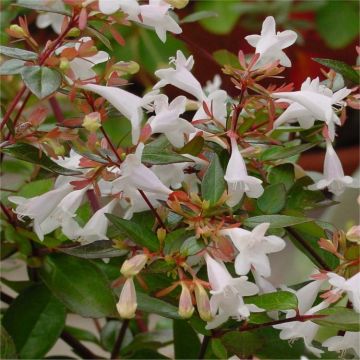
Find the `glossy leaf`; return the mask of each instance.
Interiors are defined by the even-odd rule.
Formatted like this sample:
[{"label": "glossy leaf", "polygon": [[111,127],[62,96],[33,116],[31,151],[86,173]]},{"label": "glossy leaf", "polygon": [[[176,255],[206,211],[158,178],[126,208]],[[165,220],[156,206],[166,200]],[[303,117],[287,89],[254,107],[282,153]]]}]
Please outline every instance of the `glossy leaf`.
[{"label": "glossy leaf", "polygon": [[221,49],[214,52],[213,55],[214,59],[222,66],[227,65],[231,65],[232,67],[239,68],[241,67],[239,63],[239,61],[236,55],[232,53],[225,49]]},{"label": "glossy leaf", "polygon": [[17,59],[11,59],[4,62],[0,65],[0,75],[9,75],[20,74],[22,70],[24,67],[25,61]]},{"label": "glossy leaf", "polygon": [[217,154],[214,154],[210,164],[203,177],[201,185],[201,194],[204,199],[209,201],[210,205],[214,205],[218,201],[225,191],[225,187],[224,172],[222,168]]},{"label": "glossy leaf", "polygon": [[64,307],[50,292],[44,285],[34,285],[24,290],[14,301],[6,312],[3,319],[3,325],[13,339],[18,353],[21,358],[36,359],[41,359],[52,347],[57,340],[64,326],[65,322],[66,311]]},{"label": "glossy leaf", "polygon": [[31,51],[15,48],[3,46],[0,46],[0,54],[13,58],[28,61],[32,60],[36,60],[38,56],[37,54]]},{"label": "glossy leaf", "polygon": [[318,315],[325,315],[324,317],[312,320],[314,322],[323,326],[327,326],[339,330],[348,331],[359,332],[360,330],[359,316],[354,310],[343,307],[332,307],[320,311],[315,314]]},{"label": "glossy leaf", "polygon": [[284,185],[286,190],[290,189],[294,182],[295,177],[294,168],[293,164],[287,163],[286,163],[271,168],[268,175],[268,180],[270,184],[282,184]]},{"label": "glossy leaf", "polygon": [[107,279],[103,272],[95,265],[88,260],[69,256],[64,254],[54,254],[46,257],[44,260],[43,266],[40,271],[40,276],[51,291],[60,300],[73,312],[83,316],[97,318],[116,314],[114,296]]},{"label": "glossy leaf", "polygon": [[254,227],[262,223],[270,223],[270,228],[281,228],[291,226],[308,222],[312,221],[312,219],[303,217],[299,217],[284,215],[263,215],[259,216],[256,216],[245,219],[244,224],[245,225],[250,227]]},{"label": "glossy leaf", "polygon": [[199,12],[194,12],[189,15],[185,16],[180,22],[181,23],[190,23],[209,18],[213,18],[218,16],[218,13],[213,11],[197,11]]},{"label": "glossy leaf", "polygon": [[92,342],[98,344],[99,342],[98,338],[91,332],[87,330],[81,328],[77,328],[72,326],[65,326],[64,331],[76,338],[77,340],[84,341]]},{"label": "glossy leaf", "polygon": [[203,148],[204,144],[204,138],[201,136],[195,136],[192,140],[185,144],[185,146],[178,150],[179,152],[180,153],[185,154],[189,154],[195,156],[199,155],[201,152]]},{"label": "glossy leaf", "polygon": [[229,355],[237,355],[241,359],[247,358],[252,354],[256,354],[256,351],[262,347],[263,345],[262,339],[252,332],[242,332],[232,331],[227,333],[221,337],[221,341],[224,346],[227,350]]},{"label": "glossy leaf", "polygon": [[167,254],[172,254],[179,251],[185,240],[194,234],[192,232],[185,229],[186,228],[180,228],[182,229],[177,229],[173,231],[168,234],[167,235],[165,239],[164,252]]},{"label": "glossy leaf", "polygon": [[50,159],[47,155],[42,152],[37,148],[31,145],[24,143],[17,143],[5,147],[0,150],[8,155],[9,155],[21,160],[39,165],[45,169],[51,172],[61,175],[71,176],[76,175],[80,175],[81,173],[73,170],[67,169],[57,164]]},{"label": "glossy leaf", "polygon": [[200,342],[196,332],[193,329],[186,320],[173,320],[174,347],[175,353],[175,359],[197,359],[200,349]]},{"label": "glossy leaf", "polygon": [[245,297],[244,300],[246,304],[254,304],[259,307],[267,311],[296,309],[298,305],[298,300],[295,294],[287,291],[278,291],[276,292],[268,293],[260,295],[254,296]]},{"label": "glossy leaf", "polygon": [[275,214],[279,212],[284,208],[286,201],[286,187],[282,184],[273,184],[275,185],[270,185],[265,188],[264,192],[260,198],[258,198],[257,203],[258,206],[261,211],[266,214]]},{"label": "glossy leaf", "polygon": [[297,155],[307,150],[308,150],[317,145],[318,144],[311,143],[307,143],[309,144],[303,144],[290,147],[276,146],[267,149],[262,153],[260,157],[262,161],[266,161],[284,159]]},{"label": "glossy leaf", "polygon": [[56,91],[60,87],[62,79],[61,74],[57,71],[53,69],[47,67],[41,66],[26,66],[21,73],[23,80],[30,91],[34,94],[40,99],[42,99],[50,95]]},{"label": "glossy leaf", "polygon": [[129,239],[142,246],[147,248],[151,251],[157,251],[159,246],[159,242],[157,236],[151,231],[146,227],[142,226],[139,224],[129,220],[126,220],[111,214],[106,214],[107,217],[113,225],[126,235]]},{"label": "glossy leaf", "polygon": [[163,153],[144,151],[142,155],[142,162],[145,163],[152,165],[164,165],[168,164],[177,163],[192,162],[192,160],[184,156],[174,153],[166,152],[168,153]]},{"label": "glossy leaf", "polygon": [[227,351],[225,347],[222,343],[220,339],[216,338],[212,338],[211,341],[211,348],[213,353],[220,359],[226,359],[228,358],[227,353]]},{"label": "glossy leaf", "polygon": [[70,12],[66,10],[64,10],[60,3],[55,2],[51,2],[51,6],[47,6],[45,2],[40,2],[37,0],[17,0],[17,2],[13,5],[20,6],[26,8],[35,10],[61,14],[71,16]]}]

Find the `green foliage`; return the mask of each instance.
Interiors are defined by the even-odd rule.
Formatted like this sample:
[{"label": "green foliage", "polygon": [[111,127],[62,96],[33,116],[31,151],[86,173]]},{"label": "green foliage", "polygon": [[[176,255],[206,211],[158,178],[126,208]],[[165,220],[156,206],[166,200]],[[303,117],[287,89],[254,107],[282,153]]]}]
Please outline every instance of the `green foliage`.
[{"label": "green foliage", "polygon": [[256,216],[245,219],[244,224],[245,225],[250,227],[254,227],[262,223],[270,223],[270,228],[282,228],[295,225],[305,223],[313,220],[308,218],[303,217],[299,217],[284,215],[262,215],[260,216]]},{"label": "green foliage", "polygon": [[343,307],[332,307],[320,311],[315,314],[318,315],[324,315],[324,317],[319,318],[312,321],[323,326],[327,326],[338,330],[358,332],[360,331],[359,315],[354,310]]},{"label": "green foliage", "polygon": [[5,55],[5,56],[26,61],[36,60],[37,58],[37,54],[31,51],[21,49],[17,48],[8,47],[4,46],[0,46],[0,54]]},{"label": "green foliage", "polygon": [[13,340],[3,326],[1,326],[0,333],[0,353],[1,359],[18,359],[15,345]]},{"label": "green foliage", "polygon": [[52,347],[57,340],[64,326],[66,313],[64,306],[53,296],[45,286],[41,285],[34,285],[24,290],[14,301],[6,312],[3,319],[3,325],[13,340],[20,358],[34,359],[43,357]]},{"label": "green foliage", "polygon": [[[90,317],[97,318],[107,316],[111,316],[116,313],[114,296],[105,275],[91,262],[85,259],[77,258],[63,254],[55,254],[45,257],[43,266],[40,271],[40,276],[48,287],[57,298],[66,305],[69,310],[85,317]],[[74,274],[76,274],[76,282],[74,282]]]},{"label": "green foliage", "polygon": [[175,353],[175,359],[186,359],[197,358],[200,350],[200,342],[197,334],[189,324],[184,320],[173,320],[174,347]]},{"label": "green foliage", "polygon": [[268,175],[268,180],[270,184],[274,185],[278,184],[282,184],[286,187],[285,188],[287,192],[292,186],[294,182],[295,177],[294,168],[293,164],[287,163],[286,163],[271,168]]},{"label": "green foliage", "polygon": [[221,341],[227,350],[229,355],[237,355],[241,359],[249,357],[251,354],[255,354],[263,345],[262,339],[252,332],[241,332],[233,331],[227,333],[221,337]]},{"label": "green foliage", "polygon": [[9,75],[20,74],[24,67],[25,61],[17,59],[11,59],[4,62],[0,65],[0,75]]},{"label": "green foliage", "polygon": [[218,16],[217,12],[211,11],[199,11],[197,12],[191,13],[191,14],[184,17],[181,21],[181,23],[189,23],[196,22],[200,20],[208,19],[209,18],[213,18]]},{"label": "green foliage", "polygon": [[269,186],[265,188],[263,195],[258,199],[257,204],[259,208],[263,213],[268,214],[275,214],[281,211],[284,207],[286,203],[286,187],[282,184],[269,185]]},{"label": "green foliage", "polygon": [[295,294],[287,291],[278,291],[276,292],[268,293],[260,295],[255,296],[251,296],[244,298],[245,303],[249,304],[253,304],[267,311],[278,310],[283,310],[296,309],[298,305],[298,301]]},{"label": "green foliage", "polygon": [[299,154],[303,152],[308,150],[313,147],[317,145],[315,144],[310,143],[308,144],[304,144],[292,146],[273,146],[263,151],[260,158],[263,161],[271,161],[290,158],[291,157]]},{"label": "green foliage", "polygon": [[221,49],[214,52],[213,55],[214,59],[221,65],[223,66],[226,65],[230,65],[235,68],[240,68],[239,61],[236,55],[232,53],[225,49]]}]

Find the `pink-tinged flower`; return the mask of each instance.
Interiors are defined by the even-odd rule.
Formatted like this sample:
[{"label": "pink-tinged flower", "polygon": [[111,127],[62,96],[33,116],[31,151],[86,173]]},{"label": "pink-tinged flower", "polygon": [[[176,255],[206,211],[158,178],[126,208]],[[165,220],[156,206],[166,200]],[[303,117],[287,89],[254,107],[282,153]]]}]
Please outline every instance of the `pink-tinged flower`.
[{"label": "pink-tinged flower", "polygon": [[267,65],[279,60],[280,64],[286,67],[291,67],[291,61],[282,50],[292,45],[297,40],[297,35],[294,31],[288,30],[276,33],[276,25],[275,20],[272,16],[268,16],[264,21],[262,25],[261,35],[250,35],[245,37],[245,40],[252,46],[256,48],[254,53],[261,54],[255,65],[255,68],[259,68],[265,65]]},{"label": "pink-tinged flower", "polygon": [[108,226],[108,220],[105,214],[107,213],[111,213],[115,206],[118,202],[118,199],[113,199],[105,206],[96,211],[94,214],[82,229],[78,232],[79,241],[85,244],[93,242],[99,240],[106,240],[108,239],[106,235],[107,230]]},{"label": "pink-tinged flower", "polygon": [[138,254],[131,258],[126,260],[125,261],[122,265],[120,272],[126,277],[129,277],[137,275],[144,267],[146,264],[148,260],[148,256],[144,254]]},{"label": "pink-tinged flower", "polygon": [[346,236],[347,240],[360,244],[360,225],[355,225],[357,226],[353,226],[347,231]]},{"label": "pink-tinged flower", "polygon": [[232,207],[238,204],[245,192],[248,197],[253,198],[257,198],[261,196],[264,190],[262,186],[262,181],[256,177],[248,176],[246,166],[243,158],[238,148],[236,140],[232,136],[231,141],[231,156],[227,166],[226,171],[224,178],[228,185],[228,193],[229,197],[227,201],[227,204]]},{"label": "pink-tinged flower", "polygon": [[116,306],[119,314],[121,318],[129,319],[134,318],[137,307],[137,301],[136,292],[132,276],[126,279],[126,280],[120,294],[119,300]]},{"label": "pink-tinged flower", "polygon": [[36,26],[41,29],[47,28],[50,25],[55,33],[60,34],[63,21],[65,16],[60,13],[65,11],[65,7],[62,0],[37,0],[38,4],[46,6],[49,9],[53,10],[55,12],[44,12],[39,14],[36,19]]},{"label": "pink-tinged flower", "polygon": [[196,302],[198,311],[201,318],[203,320],[208,322],[212,320],[212,316],[211,311],[209,298],[207,293],[203,286],[199,282],[195,282],[194,292],[195,294]]},{"label": "pink-tinged flower", "polygon": [[97,84],[85,84],[80,87],[84,89],[95,93],[103,97],[119,111],[123,115],[130,120],[132,127],[132,140],[133,144],[137,144],[140,135],[141,123],[143,116],[143,112],[142,107],[147,108],[147,106],[154,98],[155,93],[152,92],[147,94],[142,98],[124,90],[116,87],[96,85]]},{"label": "pink-tinged flower", "polygon": [[342,336],[334,336],[328,339],[322,343],[322,346],[328,348],[329,351],[334,351],[339,352],[341,351],[343,353],[341,357],[343,357],[344,353],[348,350],[352,350],[356,355],[358,357],[360,356],[359,343],[360,339],[359,334],[359,332],[352,332],[348,331]]},{"label": "pink-tinged flower", "polygon": [[239,253],[236,258],[235,263],[235,270],[238,275],[246,275],[250,270],[252,268],[260,275],[267,277],[271,275],[270,263],[267,254],[282,251],[286,245],[284,240],[277,236],[272,235],[268,236],[264,236],[270,225],[269,223],[263,223],[258,225],[251,231],[239,228],[232,228],[220,230],[220,234],[223,235],[229,236],[236,248],[238,249]]},{"label": "pink-tinged flower", "polygon": [[181,285],[182,289],[179,301],[179,305],[178,312],[181,317],[185,319],[187,319],[191,317],[194,311],[194,307],[192,303],[192,299],[190,291],[188,287],[185,283],[182,282]]},{"label": "pink-tinged flower", "polygon": [[332,293],[340,295],[345,291],[348,296],[349,300],[352,302],[354,310],[360,313],[360,273],[356,274],[347,280],[341,276],[334,273],[327,273],[329,279],[329,283],[333,286]]},{"label": "pink-tinged flower", "polygon": [[320,120],[325,122],[328,126],[330,139],[334,141],[335,133],[335,125],[341,125],[341,121],[335,112],[333,105],[337,104],[344,105],[343,99],[351,93],[351,89],[343,88],[334,93],[330,89],[325,86],[320,84],[319,78],[312,80],[308,77],[301,87],[301,91],[287,92],[283,92],[273,93],[273,97],[278,98],[282,101],[286,101],[291,103],[289,107],[281,114],[274,124],[275,128],[285,123],[292,123],[298,121],[301,127],[308,129],[314,125],[315,120]]},{"label": "pink-tinged flower", "polygon": [[154,106],[156,115],[149,118],[148,122],[150,125],[153,133],[163,133],[174,147],[183,147],[185,142],[184,136],[192,133],[196,131],[193,125],[186,120],[180,117],[180,114],[185,113],[186,100],[185,96],[179,96],[173,100],[169,105],[168,98],[166,95],[158,95],[154,102]]},{"label": "pink-tinged flower", "polygon": [[346,187],[354,187],[354,182],[353,178],[349,176],[345,176],[340,160],[335,151],[330,141],[326,141],[326,151],[324,165],[324,178],[316,183],[307,187],[311,190],[316,190],[323,189],[327,187],[329,191],[336,195],[339,195],[343,193]]},{"label": "pink-tinged flower", "polygon": [[[323,351],[313,346],[312,343],[320,327],[320,326],[309,320],[304,322],[296,321],[275,325],[273,327],[280,330],[280,338],[283,340],[295,340],[301,338],[304,340],[305,347],[315,355],[315,356],[320,357],[320,355]],[[321,310],[329,306],[328,302],[324,301],[313,307],[312,306],[322,285],[325,280],[316,280],[308,284],[299,290],[295,292],[298,299],[298,307],[300,315],[312,315]],[[295,310],[287,311],[286,318],[294,317],[296,314]],[[291,291],[291,288],[286,290]]]},{"label": "pink-tinged flower", "polygon": [[223,263],[215,260],[207,254],[205,257],[207,268],[208,279],[212,289],[210,292],[212,296],[210,300],[210,306],[213,320],[208,323],[206,327],[208,329],[212,329],[217,327],[229,319],[232,318],[239,320],[246,319],[249,317],[251,312],[258,312],[263,310],[252,304],[245,304],[243,300],[243,296],[249,296],[257,294],[259,290],[256,285],[248,281],[246,276],[242,276],[238,278],[233,278],[228,271]]},{"label": "pink-tinged flower", "polygon": [[120,10],[125,13],[132,16],[138,16],[140,12],[140,5],[139,5],[137,0],[99,0],[98,3],[99,5],[99,9],[101,13],[108,15],[112,14],[119,10]]},{"label": "pink-tinged flower", "polygon": [[151,170],[141,163],[141,158],[144,146],[141,142],[137,147],[135,154],[131,154],[127,155],[120,168],[121,172],[121,176],[117,179],[113,181],[113,192],[124,192],[125,194],[130,191],[137,189],[167,197],[172,191],[163,184],[159,179]]},{"label": "pink-tinged flower", "polygon": [[129,14],[128,19],[133,21],[155,29],[156,33],[162,42],[166,42],[166,33],[167,31],[171,32],[175,34],[180,34],[182,30],[175,20],[169,15],[169,11],[171,8],[170,4],[163,0],[149,0],[149,4],[143,5],[140,6],[140,16],[132,14]]}]

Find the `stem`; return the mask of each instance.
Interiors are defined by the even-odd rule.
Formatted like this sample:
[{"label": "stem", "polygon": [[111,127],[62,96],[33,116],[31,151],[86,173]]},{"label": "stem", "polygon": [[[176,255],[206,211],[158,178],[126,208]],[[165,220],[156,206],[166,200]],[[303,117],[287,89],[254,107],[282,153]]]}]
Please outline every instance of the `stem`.
[{"label": "stem", "polygon": [[313,257],[323,270],[330,271],[332,270],[325,262],[314,250],[296,231],[289,227],[286,228],[286,229],[290,235],[306,249],[312,257]]},{"label": "stem", "polygon": [[146,195],[142,190],[138,189],[138,190],[140,194],[141,195],[148,206],[153,213],[159,223],[160,226],[166,230],[166,228],[160,216],[149,200]]},{"label": "stem", "polygon": [[101,359],[100,357],[96,355],[92,352],[79,341],[74,337],[66,331],[62,331],[60,338],[74,349],[75,354],[76,353],[84,359]]},{"label": "stem", "polygon": [[54,96],[49,99],[49,101],[50,105],[54,114],[58,124],[60,125],[62,124],[64,120],[64,116],[60,106],[55,96]]},{"label": "stem", "polygon": [[90,190],[87,190],[86,194],[88,198],[89,202],[93,212],[94,213],[98,210],[100,209],[100,205],[98,201],[97,197],[94,190],[92,189],[88,189]]},{"label": "stem", "polygon": [[100,129],[105,138],[106,138],[107,142],[111,148],[114,154],[117,158],[120,164],[122,161],[116,149],[108,135],[102,125],[100,128]]},{"label": "stem", "polygon": [[124,339],[126,331],[128,327],[130,319],[125,319],[123,322],[120,330],[114,345],[113,349],[111,353],[111,359],[117,359],[117,357],[121,348],[122,343]]},{"label": "stem", "polygon": [[1,209],[6,216],[10,224],[14,227],[16,227],[14,219],[11,214],[10,212],[1,201],[0,204]]},{"label": "stem", "polygon": [[198,359],[204,359],[205,354],[208,346],[211,339],[211,336],[209,336],[205,335],[201,344],[201,347],[199,352]]},{"label": "stem", "polygon": [[0,292],[0,300],[5,303],[9,305],[11,304],[14,299],[13,297],[3,292]]}]

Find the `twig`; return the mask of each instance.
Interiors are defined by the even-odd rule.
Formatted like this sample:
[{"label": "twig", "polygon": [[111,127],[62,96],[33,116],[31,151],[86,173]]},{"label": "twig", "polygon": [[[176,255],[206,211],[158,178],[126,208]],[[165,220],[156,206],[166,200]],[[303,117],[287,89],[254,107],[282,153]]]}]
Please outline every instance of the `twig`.
[{"label": "twig", "polygon": [[0,294],[0,300],[9,305],[14,301],[14,298],[11,296],[1,291]]},{"label": "twig", "polygon": [[100,359],[102,358],[96,355],[92,352],[79,341],[74,337],[66,331],[62,331],[60,338],[74,349],[75,352],[84,359]]},{"label": "twig", "polygon": [[209,336],[205,335],[201,344],[201,347],[199,352],[198,359],[204,359],[207,348],[209,343],[211,339],[211,336]]},{"label": "twig", "polygon": [[0,205],[1,209],[6,216],[10,224],[14,227],[16,227],[16,224],[13,217],[12,216],[10,212],[0,200]]},{"label": "twig", "polygon": [[49,102],[53,112],[58,124],[61,125],[64,121],[64,116],[60,106],[55,96],[54,96],[49,99]]},{"label": "twig", "polygon": [[123,322],[120,330],[114,345],[113,349],[111,353],[111,359],[117,359],[118,357],[119,351],[120,351],[123,340],[124,340],[125,334],[129,324],[129,319],[125,319]]},{"label": "twig", "polygon": [[122,161],[114,145],[108,135],[102,125],[100,128],[100,129],[102,133],[106,139],[108,144],[111,148],[114,154],[117,158],[120,164],[121,164]]},{"label": "twig", "polygon": [[88,198],[89,202],[93,212],[94,213],[98,210],[100,209],[100,205],[97,198],[94,190],[92,189],[88,189],[90,190],[87,190],[86,194]]},{"label": "twig", "polygon": [[159,223],[160,226],[166,230],[166,228],[160,216],[149,200],[146,195],[142,190],[138,189],[138,190],[140,194],[141,195],[148,206],[153,213]]}]

